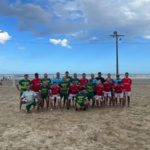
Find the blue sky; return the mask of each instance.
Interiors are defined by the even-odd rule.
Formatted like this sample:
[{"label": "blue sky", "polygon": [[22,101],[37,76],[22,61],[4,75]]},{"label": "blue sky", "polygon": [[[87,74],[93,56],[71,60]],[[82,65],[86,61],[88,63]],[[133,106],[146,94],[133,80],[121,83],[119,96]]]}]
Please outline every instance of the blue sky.
[{"label": "blue sky", "polygon": [[149,57],[150,45],[150,0],[135,0],[131,1],[127,0],[108,0],[107,2],[104,0],[99,1],[95,0],[33,0],[25,0],[27,1],[19,0],[1,0],[0,3],[1,8],[0,11],[0,30],[4,32],[0,34],[0,73],[33,73],[37,72],[42,73],[54,73],[58,71],[64,73],[67,69],[72,73],[76,72],[80,73],[84,72],[89,73],[96,73],[100,71],[104,73],[115,73],[116,70],[115,65],[115,39],[109,36],[111,34],[116,30],[121,34],[125,35],[119,43],[119,69],[121,74],[127,71],[131,73],[150,73],[150,61]]}]

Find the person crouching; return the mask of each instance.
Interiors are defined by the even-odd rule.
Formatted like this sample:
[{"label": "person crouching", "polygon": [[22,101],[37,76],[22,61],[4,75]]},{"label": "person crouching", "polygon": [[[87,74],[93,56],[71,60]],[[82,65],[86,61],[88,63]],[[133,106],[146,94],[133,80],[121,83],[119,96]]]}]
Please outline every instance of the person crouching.
[{"label": "person crouching", "polygon": [[31,90],[31,86],[29,84],[27,87],[27,90],[23,92],[23,94],[21,96],[21,102],[22,104],[26,104],[26,112],[29,113],[32,106],[35,107],[36,105],[36,100],[35,100],[37,95],[36,94],[35,92]]}]

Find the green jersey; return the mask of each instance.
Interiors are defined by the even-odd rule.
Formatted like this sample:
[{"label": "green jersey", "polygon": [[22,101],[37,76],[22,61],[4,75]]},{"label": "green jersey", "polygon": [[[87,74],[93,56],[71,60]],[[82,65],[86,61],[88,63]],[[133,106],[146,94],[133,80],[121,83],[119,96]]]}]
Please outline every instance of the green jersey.
[{"label": "green jersey", "polygon": [[69,86],[70,84],[66,81],[64,81],[60,83],[61,88],[61,92],[60,93],[64,94],[68,93]]},{"label": "green jersey", "polygon": [[41,85],[39,91],[41,94],[42,95],[48,95],[48,92],[50,88],[48,87],[50,86],[43,87],[45,86]]},{"label": "green jersey", "polygon": [[82,93],[78,93],[80,94],[77,94],[75,98],[75,102],[81,106],[83,106],[85,101],[86,101],[87,96],[85,95],[87,94]]},{"label": "green jersey", "polygon": [[41,78],[41,83],[42,85],[45,81],[50,88],[51,82],[52,81],[48,78],[43,78],[42,80]]},{"label": "green jersey", "polygon": [[26,91],[27,87],[27,86],[31,84],[31,82],[32,81],[23,79],[19,81],[19,85],[21,86],[21,92],[22,92]]},{"label": "green jersey", "polygon": [[94,85],[91,83],[87,83],[86,85],[86,89],[87,93],[94,93]]},{"label": "green jersey", "polygon": [[66,82],[68,82],[70,84],[72,81],[72,77],[68,76],[67,78],[66,76]]},{"label": "green jersey", "polygon": [[77,77],[76,79],[72,79],[72,83],[80,84],[80,81]]}]

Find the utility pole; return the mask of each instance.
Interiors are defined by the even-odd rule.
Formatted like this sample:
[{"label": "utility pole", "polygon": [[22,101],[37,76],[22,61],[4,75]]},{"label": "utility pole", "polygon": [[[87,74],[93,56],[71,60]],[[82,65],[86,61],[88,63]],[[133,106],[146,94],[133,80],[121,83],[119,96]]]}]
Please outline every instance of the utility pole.
[{"label": "utility pole", "polygon": [[116,75],[119,75],[119,64],[118,51],[118,41],[122,39],[120,37],[124,36],[125,35],[121,35],[117,33],[119,32],[115,31],[114,30],[113,35],[109,35],[116,39]]}]

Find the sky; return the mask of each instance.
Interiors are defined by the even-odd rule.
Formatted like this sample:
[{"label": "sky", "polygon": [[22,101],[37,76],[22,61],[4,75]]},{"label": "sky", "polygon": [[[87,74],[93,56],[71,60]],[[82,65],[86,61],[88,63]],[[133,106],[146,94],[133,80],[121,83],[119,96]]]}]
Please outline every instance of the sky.
[{"label": "sky", "polygon": [[146,74],[150,73],[150,4],[150,0],[81,0],[0,0],[0,74],[9,73],[36,73],[34,72],[43,73],[54,73],[59,72],[63,73],[67,70],[71,73],[95,73],[99,72],[106,73],[116,73],[116,61],[115,38],[111,37],[114,31],[118,31],[118,34],[124,35],[119,41],[119,73],[125,73],[123,72]]}]

